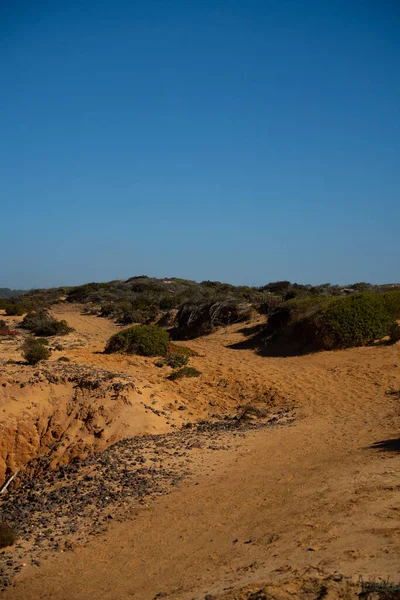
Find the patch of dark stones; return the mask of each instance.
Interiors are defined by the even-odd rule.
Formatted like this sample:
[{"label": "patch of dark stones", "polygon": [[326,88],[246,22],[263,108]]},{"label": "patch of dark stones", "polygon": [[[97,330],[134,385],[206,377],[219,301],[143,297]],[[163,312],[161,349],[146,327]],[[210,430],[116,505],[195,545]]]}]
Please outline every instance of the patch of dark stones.
[{"label": "patch of dark stones", "polygon": [[50,459],[45,457],[33,459],[0,498],[0,520],[11,526],[17,535],[18,540],[16,546],[0,550],[0,590],[5,590],[12,582],[13,577],[20,572],[22,565],[28,563],[39,566],[42,558],[55,551],[68,551],[79,545],[86,544],[90,537],[103,534],[112,520],[123,521],[133,517],[133,510],[153,498],[168,493],[190,474],[191,452],[196,449],[227,450],[231,448],[232,437],[244,436],[248,431],[292,424],[295,418],[289,409],[284,408],[276,411],[267,418],[253,422],[229,416],[219,421],[202,421],[195,424],[187,423],[179,431],[162,435],[148,435],[122,440],[101,453],[91,455],[85,459],[75,458],[67,465],[60,466],[55,470],[50,470]]}]

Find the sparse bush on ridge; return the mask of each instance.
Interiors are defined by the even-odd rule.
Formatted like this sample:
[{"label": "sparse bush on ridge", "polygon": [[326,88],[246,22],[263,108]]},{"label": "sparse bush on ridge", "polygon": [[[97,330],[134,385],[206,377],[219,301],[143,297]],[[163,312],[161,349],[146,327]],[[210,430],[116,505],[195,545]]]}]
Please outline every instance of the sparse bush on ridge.
[{"label": "sparse bush on ridge", "polygon": [[156,325],[136,325],[115,334],[108,340],[105,350],[105,353],[123,352],[131,354],[136,354],[144,356],[164,356],[167,352],[169,341],[169,334],[162,328]]}]

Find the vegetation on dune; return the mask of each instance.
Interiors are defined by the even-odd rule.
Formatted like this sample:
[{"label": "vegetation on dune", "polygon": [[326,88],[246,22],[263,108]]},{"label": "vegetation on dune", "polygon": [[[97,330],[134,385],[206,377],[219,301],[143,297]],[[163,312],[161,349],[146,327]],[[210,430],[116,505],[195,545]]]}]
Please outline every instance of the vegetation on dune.
[{"label": "vegetation on dune", "polygon": [[189,366],[185,366],[173,372],[169,375],[168,379],[172,381],[183,378],[199,377],[202,373],[197,369],[193,367]]},{"label": "vegetation on dune", "polygon": [[12,302],[7,302],[4,308],[5,310],[5,314],[8,316],[21,316],[27,312],[27,308],[22,303]]},{"label": "vegetation on dune", "polygon": [[24,294],[24,290],[16,290],[8,288],[0,288],[0,299],[13,298],[20,296]]},{"label": "vegetation on dune", "polygon": [[286,342],[297,344],[299,351],[318,350],[328,350],[367,345],[387,336],[396,336],[399,330],[395,320],[400,317],[400,290],[394,290],[389,292],[379,293],[368,291],[344,297],[321,297],[289,300],[277,307],[270,315],[265,332],[267,346],[285,337]]},{"label": "vegetation on dune", "polygon": [[47,347],[48,341],[46,340],[29,337],[25,342],[22,348],[23,356],[28,363],[33,366],[39,363],[40,361],[49,359],[51,355],[51,351]]},{"label": "vegetation on dune", "polygon": [[47,308],[60,301],[60,297],[64,296],[69,288],[60,287],[62,288],[41,289],[31,290],[28,292],[17,293],[11,297],[3,298],[0,297],[0,309],[5,310],[6,314],[10,316],[21,316],[29,312],[35,311],[40,309]]},{"label": "vegetation on dune", "polygon": [[227,298],[203,302],[205,301],[189,302],[182,304],[176,316],[174,329],[170,332],[174,339],[190,339],[211,333],[218,327],[246,320],[251,316],[251,307],[249,304],[241,303],[234,298]]},{"label": "vegetation on dune", "polygon": [[181,354],[173,353],[169,354],[168,354],[165,360],[165,363],[169,366],[175,369],[180,368],[187,365],[189,361],[189,356]]},{"label": "vegetation on dune", "polygon": [[[246,286],[235,286],[219,282],[206,281],[201,283],[177,278],[157,279],[143,276],[139,276],[124,281],[104,283],[91,283],[71,289],[67,295],[67,302],[80,302],[92,305],[90,311],[95,310],[99,315],[111,318],[122,324],[151,324],[156,322],[168,312],[176,310],[185,302],[205,301],[221,297],[225,299],[229,295],[242,302],[253,302],[257,305],[266,300],[269,294],[261,292],[258,288],[253,288]],[[93,305],[97,305],[97,309],[93,309]]]},{"label": "vegetation on dune", "polygon": [[[121,281],[93,282],[78,286],[55,288],[47,290],[31,290],[16,298],[0,299],[0,306],[8,315],[15,316],[33,313],[42,315],[50,305],[64,298],[66,302],[84,304],[86,313],[110,318],[123,325],[158,325],[170,330],[171,336],[176,339],[190,339],[213,332],[217,328],[248,319],[253,311],[268,316],[267,336],[274,335],[284,327],[290,327],[290,336],[302,337],[305,344],[326,347],[346,347],[350,344],[368,343],[368,337],[387,329],[383,319],[380,327],[370,327],[370,316],[362,326],[360,312],[373,310],[374,298],[358,311],[352,300],[329,311],[325,305],[335,300],[343,300],[367,293],[380,296],[379,307],[382,301],[386,308],[380,310],[399,315],[399,285],[375,286],[365,282],[360,282],[344,287],[327,283],[315,286],[292,283],[286,280],[271,282],[261,287],[237,286],[226,283],[208,280],[200,282],[179,278],[169,278],[159,279],[141,275]],[[42,318],[41,328],[31,329],[36,335],[63,335],[69,331],[68,324],[49,318]],[[356,315],[357,329],[348,327],[345,316],[339,316],[338,311]],[[125,347],[125,342],[114,342],[116,347]],[[393,328],[393,336],[397,335]]]},{"label": "vegetation on dune", "polygon": [[72,329],[65,320],[58,320],[52,317],[44,310],[40,310],[35,312],[29,312],[22,321],[21,327],[30,331],[37,336],[47,336],[66,335],[74,330]]},{"label": "vegetation on dune", "polygon": [[169,334],[162,328],[156,325],[136,325],[115,334],[109,339],[105,349],[105,353],[124,352],[130,354],[136,354],[144,356],[166,356],[169,342]]},{"label": "vegetation on dune", "polygon": [[160,367],[168,366],[174,369],[182,367],[187,365],[189,361],[189,356],[184,354],[174,353],[167,353],[166,357],[159,360],[155,362],[155,366]]}]

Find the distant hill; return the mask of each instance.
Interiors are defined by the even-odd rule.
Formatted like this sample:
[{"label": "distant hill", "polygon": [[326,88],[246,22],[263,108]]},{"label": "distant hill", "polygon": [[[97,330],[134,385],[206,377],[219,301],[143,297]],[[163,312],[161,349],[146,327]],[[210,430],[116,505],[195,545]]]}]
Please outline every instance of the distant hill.
[{"label": "distant hill", "polygon": [[8,288],[0,288],[0,298],[8,298],[20,296],[26,292],[26,290],[16,290]]}]

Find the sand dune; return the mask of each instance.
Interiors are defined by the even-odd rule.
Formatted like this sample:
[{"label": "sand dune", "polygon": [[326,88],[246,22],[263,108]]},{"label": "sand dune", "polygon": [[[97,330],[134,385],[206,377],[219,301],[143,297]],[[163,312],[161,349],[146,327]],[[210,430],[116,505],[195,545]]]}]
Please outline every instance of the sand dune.
[{"label": "sand dune", "polygon": [[[187,344],[200,354],[192,362],[204,374],[197,380],[187,380],[178,384],[167,381],[152,359],[98,354],[115,326],[105,319],[81,315],[75,307],[58,306],[55,311],[59,318],[65,318],[76,330],[76,342],[62,352],[72,363],[115,372],[133,379],[135,388],[129,395],[130,406],[117,408],[112,416],[117,424],[103,444],[137,433],[173,431],[189,421],[233,414],[246,402],[273,402],[294,408],[297,420],[288,426],[250,430],[232,438],[225,448],[200,447],[191,453],[190,474],[171,492],[134,507],[134,514],[122,522],[110,521],[105,531],[85,543],[76,543],[70,551],[47,556],[39,565],[27,563],[3,598],[15,599],[152,599],[156,597],[191,599],[208,595],[244,599],[243,586],[262,586],[262,582],[303,581],[308,577],[342,574],[344,582],[373,577],[399,577],[400,525],[399,444],[384,441],[400,437],[399,399],[387,393],[389,389],[400,389],[400,345],[364,348],[286,358],[260,357],[250,349],[235,350],[230,347],[245,338],[237,325]],[[53,396],[53,404],[49,403],[50,394],[44,390],[35,400],[42,411],[59,406],[59,396]],[[9,384],[3,390],[14,389],[15,405],[29,402]],[[153,401],[165,414],[158,416],[144,407]],[[15,547],[0,554],[3,560],[19,554]],[[3,366],[2,377],[7,377],[7,366]]]}]

